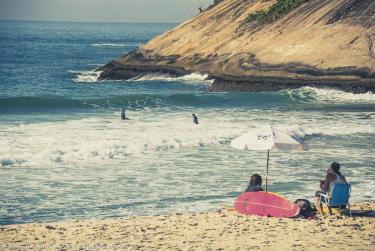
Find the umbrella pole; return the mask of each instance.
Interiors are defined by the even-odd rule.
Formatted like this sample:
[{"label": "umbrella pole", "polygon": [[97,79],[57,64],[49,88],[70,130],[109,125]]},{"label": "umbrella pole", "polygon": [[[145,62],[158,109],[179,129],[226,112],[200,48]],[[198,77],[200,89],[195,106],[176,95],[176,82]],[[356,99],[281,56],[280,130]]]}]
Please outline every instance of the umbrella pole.
[{"label": "umbrella pole", "polygon": [[267,160],[266,175],[266,192],[268,192],[268,177],[269,163],[269,158],[270,150],[268,150],[267,153]]}]

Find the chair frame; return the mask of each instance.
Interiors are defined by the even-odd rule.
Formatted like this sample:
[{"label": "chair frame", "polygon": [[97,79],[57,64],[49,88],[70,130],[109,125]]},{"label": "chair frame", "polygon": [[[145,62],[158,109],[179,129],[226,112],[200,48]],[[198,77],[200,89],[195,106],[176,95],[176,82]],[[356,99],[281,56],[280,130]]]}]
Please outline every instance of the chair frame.
[{"label": "chair frame", "polygon": [[[340,208],[342,206],[348,206],[348,208],[351,218],[352,216],[349,200],[351,192],[351,185],[349,184],[337,184],[333,185],[328,196],[328,194],[321,194],[320,197],[320,209],[322,213],[322,215],[324,215],[323,210],[323,204],[326,204],[328,209],[329,215],[332,215],[332,211],[331,207],[333,206],[337,207],[336,206]],[[344,185],[349,187],[348,193],[348,197],[346,203],[342,204],[331,204],[331,195],[335,193],[333,193],[336,186],[337,185]]]}]

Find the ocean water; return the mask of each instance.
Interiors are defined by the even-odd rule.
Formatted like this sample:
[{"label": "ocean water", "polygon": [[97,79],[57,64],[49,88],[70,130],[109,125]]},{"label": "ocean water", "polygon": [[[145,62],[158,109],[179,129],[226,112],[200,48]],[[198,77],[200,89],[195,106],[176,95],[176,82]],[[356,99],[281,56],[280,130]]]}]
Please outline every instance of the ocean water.
[{"label": "ocean water", "polygon": [[[304,87],[299,89],[256,93],[209,93],[208,88],[212,81],[197,73],[178,78],[155,74],[138,77],[129,81],[97,81],[96,68],[140,46],[153,37],[175,26],[175,24],[127,24],[20,22],[0,22],[0,225],[19,223],[122,216],[163,214],[173,212],[216,210],[229,203],[246,188],[250,174],[257,173],[265,177],[266,152],[252,151],[238,152],[230,147],[230,141],[253,127],[270,124],[299,138],[309,145],[309,151],[301,152],[271,151],[269,190],[282,194],[291,200],[302,198],[312,199],[330,163],[336,160],[342,164],[342,171],[352,184],[352,202],[374,200],[375,186],[375,93],[353,94],[335,90]],[[126,109],[129,120],[125,122],[120,120],[121,108]],[[192,124],[192,112],[199,116],[200,125]]]}]

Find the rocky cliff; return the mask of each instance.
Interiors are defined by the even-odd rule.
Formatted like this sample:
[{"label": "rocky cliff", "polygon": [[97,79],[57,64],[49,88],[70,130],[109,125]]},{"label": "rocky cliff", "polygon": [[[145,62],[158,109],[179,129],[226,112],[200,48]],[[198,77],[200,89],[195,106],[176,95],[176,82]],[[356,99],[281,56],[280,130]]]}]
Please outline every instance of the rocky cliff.
[{"label": "rocky cliff", "polygon": [[245,91],[274,90],[297,87],[305,85],[316,86],[328,86],[356,92],[375,90],[375,49],[373,44],[375,37],[375,0],[224,0],[204,11],[192,19],[157,37],[135,51],[121,57],[100,68],[100,79],[129,79],[143,74],[159,72],[178,76],[193,72],[205,73],[215,80],[211,87],[211,91]]}]

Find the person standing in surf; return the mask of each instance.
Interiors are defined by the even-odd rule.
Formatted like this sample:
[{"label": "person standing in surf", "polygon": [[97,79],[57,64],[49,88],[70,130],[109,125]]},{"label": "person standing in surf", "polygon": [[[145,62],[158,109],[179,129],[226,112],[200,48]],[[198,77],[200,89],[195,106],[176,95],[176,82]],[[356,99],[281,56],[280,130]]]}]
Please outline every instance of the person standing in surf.
[{"label": "person standing in surf", "polygon": [[199,124],[198,119],[198,117],[194,114],[192,114],[193,120],[194,125],[195,124]]},{"label": "person standing in surf", "polygon": [[121,118],[121,120],[129,120],[129,119],[127,116],[126,118],[125,109],[122,109]]}]

